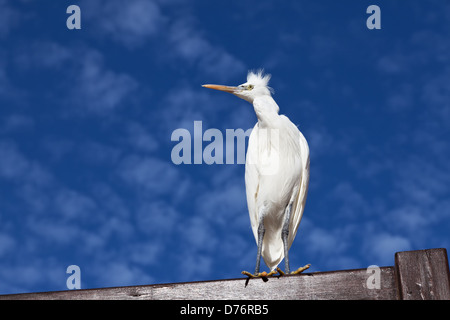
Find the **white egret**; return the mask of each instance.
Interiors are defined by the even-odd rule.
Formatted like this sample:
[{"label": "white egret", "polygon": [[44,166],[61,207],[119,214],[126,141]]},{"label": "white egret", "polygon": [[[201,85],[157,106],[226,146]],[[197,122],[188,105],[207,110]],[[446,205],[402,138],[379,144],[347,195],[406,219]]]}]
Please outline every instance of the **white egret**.
[{"label": "white egret", "polygon": [[[309,168],[310,164],[309,149],[307,142],[303,135],[293,123],[284,115],[279,115],[279,108],[271,95],[272,91],[268,84],[271,76],[260,71],[247,73],[247,82],[238,86],[208,85],[202,87],[228,92],[253,104],[254,109],[258,120],[251,133],[246,157],[245,178],[247,202],[252,229],[257,245],[257,254],[256,265],[254,275],[243,270],[243,274],[253,277],[266,277],[277,272],[284,274],[277,266],[285,258],[285,272],[289,274],[290,270],[288,252],[295,237],[304,210],[309,181]],[[261,255],[270,270],[269,274],[265,272],[260,273],[260,261]],[[310,266],[306,265],[293,273],[301,272]]]}]

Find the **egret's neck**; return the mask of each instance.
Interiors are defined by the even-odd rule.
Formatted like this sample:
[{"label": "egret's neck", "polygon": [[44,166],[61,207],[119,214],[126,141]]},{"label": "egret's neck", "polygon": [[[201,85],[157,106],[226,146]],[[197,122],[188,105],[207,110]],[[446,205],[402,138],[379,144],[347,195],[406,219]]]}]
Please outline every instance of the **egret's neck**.
[{"label": "egret's neck", "polygon": [[273,127],[277,122],[279,115],[278,116],[279,109],[278,105],[270,95],[263,95],[265,96],[258,97],[254,99],[253,104],[256,115],[258,119],[259,125],[261,127]]}]

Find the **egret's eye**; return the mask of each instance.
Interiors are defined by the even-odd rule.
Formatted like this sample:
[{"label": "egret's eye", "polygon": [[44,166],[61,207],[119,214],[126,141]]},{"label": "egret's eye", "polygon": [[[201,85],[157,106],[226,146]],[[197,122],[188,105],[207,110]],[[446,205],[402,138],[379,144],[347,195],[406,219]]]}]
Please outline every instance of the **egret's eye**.
[{"label": "egret's eye", "polygon": [[248,85],[247,86],[247,90],[252,90],[254,87],[254,85],[250,84]]}]

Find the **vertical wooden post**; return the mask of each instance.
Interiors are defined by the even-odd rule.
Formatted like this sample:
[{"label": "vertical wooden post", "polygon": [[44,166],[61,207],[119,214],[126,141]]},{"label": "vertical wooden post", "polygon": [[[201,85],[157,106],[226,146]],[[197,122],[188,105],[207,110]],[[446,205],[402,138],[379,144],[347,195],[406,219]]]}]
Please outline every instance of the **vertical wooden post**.
[{"label": "vertical wooden post", "polygon": [[402,300],[450,300],[450,282],[449,267],[446,249],[441,248],[437,249],[433,249],[413,251],[397,252],[395,255],[395,271],[399,297]]}]

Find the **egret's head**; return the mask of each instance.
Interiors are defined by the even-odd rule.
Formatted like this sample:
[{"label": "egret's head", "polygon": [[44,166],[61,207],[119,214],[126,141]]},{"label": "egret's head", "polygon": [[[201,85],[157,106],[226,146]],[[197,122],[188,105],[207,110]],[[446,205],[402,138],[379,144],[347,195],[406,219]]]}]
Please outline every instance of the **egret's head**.
[{"label": "egret's head", "polygon": [[213,85],[209,84],[203,85],[203,87],[228,92],[233,94],[240,98],[253,103],[254,99],[261,96],[268,95],[270,96],[273,91],[268,85],[271,75],[267,74],[264,75],[262,70],[256,71],[258,72],[249,71],[247,78],[247,82],[242,84],[238,86],[233,86]]}]

